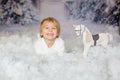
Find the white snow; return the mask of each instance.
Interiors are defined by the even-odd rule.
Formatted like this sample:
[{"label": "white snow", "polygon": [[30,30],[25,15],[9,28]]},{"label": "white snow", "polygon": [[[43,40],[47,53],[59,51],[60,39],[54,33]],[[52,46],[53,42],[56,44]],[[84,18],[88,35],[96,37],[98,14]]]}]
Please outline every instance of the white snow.
[{"label": "white snow", "polygon": [[[50,55],[52,56],[42,56],[38,55],[35,53],[33,45],[36,39],[37,39],[37,35],[39,27],[39,23],[37,24],[31,24],[22,26],[18,25],[0,26],[0,80],[120,80],[120,37],[118,34],[118,27],[114,27],[110,25],[100,25],[89,22],[68,21],[63,17],[59,17],[64,15],[62,12],[63,11],[61,6],[60,8],[61,3],[57,2],[59,3],[59,7],[61,11],[61,15],[59,13],[58,15],[53,12],[54,11],[50,12],[51,17],[52,13],[56,15],[54,17],[57,17],[58,21],[60,21],[61,27],[62,29],[61,36],[64,40],[65,41],[66,49],[67,52],[62,56]],[[104,47],[99,46],[91,47],[88,53],[88,58],[84,59],[82,55],[83,47],[82,43],[81,38],[77,38],[74,31],[72,27],[72,24],[79,24],[82,23],[86,25],[90,30],[93,34],[103,32],[108,32],[112,34],[113,36],[113,40],[111,44],[110,43],[106,49],[102,48]],[[42,17],[43,18],[49,15],[46,10],[45,13],[41,13]],[[47,5],[48,7],[47,3],[45,3],[45,7]],[[55,6],[53,6],[54,8],[55,10]]]}]

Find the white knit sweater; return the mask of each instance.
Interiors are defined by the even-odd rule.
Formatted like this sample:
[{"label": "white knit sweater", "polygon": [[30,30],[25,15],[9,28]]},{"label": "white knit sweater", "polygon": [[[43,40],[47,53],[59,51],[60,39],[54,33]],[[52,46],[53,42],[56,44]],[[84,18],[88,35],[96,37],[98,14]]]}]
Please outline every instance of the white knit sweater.
[{"label": "white knit sweater", "polygon": [[39,36],[38,40],[36,40],[34,47],[37,54],[48,55],[55,53],[57,53],[59,55],[63,55],[64,51],[65,53],[65,48],[63,39],[59,37],[60,38],[56,38],[55,42],[51,48],[48,48],[47,44],[45,43],[44,38],[40,38]]}]

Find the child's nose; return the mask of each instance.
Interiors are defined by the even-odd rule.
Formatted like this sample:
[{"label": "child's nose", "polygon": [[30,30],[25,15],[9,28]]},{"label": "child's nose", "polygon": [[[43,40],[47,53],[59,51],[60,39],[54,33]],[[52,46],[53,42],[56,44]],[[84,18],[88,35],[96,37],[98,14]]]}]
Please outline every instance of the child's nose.
[{"label": "child's nose", "polygon": [[50,28],[49,31],[52,31],[52,28]]}]

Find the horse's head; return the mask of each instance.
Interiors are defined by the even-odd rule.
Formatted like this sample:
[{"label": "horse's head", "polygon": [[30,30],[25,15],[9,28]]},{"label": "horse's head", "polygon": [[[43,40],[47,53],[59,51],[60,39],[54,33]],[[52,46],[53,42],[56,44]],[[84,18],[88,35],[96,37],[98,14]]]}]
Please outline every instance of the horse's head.
[{"label": "horse's head", "polygon": [[82,24],[78,25],[73,25],[73,27],[77,36],[78,36],[82,35],[85,29],[85,26]]}]

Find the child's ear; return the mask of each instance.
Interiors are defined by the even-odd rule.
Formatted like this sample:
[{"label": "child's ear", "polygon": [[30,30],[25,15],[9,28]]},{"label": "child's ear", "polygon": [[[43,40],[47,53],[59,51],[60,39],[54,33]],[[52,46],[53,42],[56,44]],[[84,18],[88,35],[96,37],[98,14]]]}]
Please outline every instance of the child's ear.
[{"label": "child's ear", "polygon": [[57,33],[56,39],[57,38],[59,37]]},{"label": "child's ear", "polygon": [[40,37],[43,37],[43,35],[40,35]]},{"label": "child's ear", "polygon": [[40,37],[43,37],[43,34],[41,32]]},{"label": "child's ear", "polygon": [[43,33],[41,32],[40,31],[40,36],[43,37]]},{"label": "child's ear", "polygon": [[58,36],[55,37],[58,38]]}]

